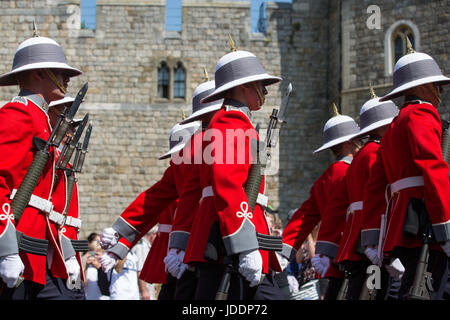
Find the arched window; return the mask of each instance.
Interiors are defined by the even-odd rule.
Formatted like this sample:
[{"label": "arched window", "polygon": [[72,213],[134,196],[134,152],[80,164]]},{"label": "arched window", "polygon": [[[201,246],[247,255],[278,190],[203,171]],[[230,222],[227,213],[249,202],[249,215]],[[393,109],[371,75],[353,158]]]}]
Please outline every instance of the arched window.
[{"label": "arched window", "polygon": [[385,76],[391,76],[396,62],[400,58],[407,53],[406,37],[408,37],[415,51],[420,51],[420,36],[418,28],[415,24],[408,20],[399,20],[389,27],[385,35]]},{"label": "arched window", "polygon": [[186,73],[182,65],[182,63],[178,62],[176,67],[174,71],[174,90],[173,92],[174,98],[180,98],[184,99],[185,97],[186,81]]},{"label": "arched window", "polygon": [[414,41],[414,35],[412,31],[409,27],[405,25],[401,25],[393,34],[393,42],[394,46],[393,47],[394,51],[393,55],[394,59],[394,65],[398,60],[400,58],[407,53],[407,43],[406,38],[409,38],[413,48],[415,48]]},{"label": "arched window", "polygon": [[166,63],[164,62],[163,61],[158,69],[158,97],[163,98],[169,99],[169,91],[170,75],[170,71]]}]

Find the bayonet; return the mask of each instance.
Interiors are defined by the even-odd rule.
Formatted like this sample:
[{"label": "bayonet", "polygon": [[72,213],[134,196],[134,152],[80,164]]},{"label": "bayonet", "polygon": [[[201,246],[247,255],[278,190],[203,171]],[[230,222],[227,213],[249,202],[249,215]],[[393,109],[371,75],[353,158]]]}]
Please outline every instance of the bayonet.
[{"label": "bayonet", "polygon": [[69,127],[69,126],[73,121],[73,119],[75,115],[78,110],[80,105],[83,100],[86,93],[88,89],[88,83],[85,83],[81,89],[79,91],[68,112],[60,126],[55,127],[55,131],[57,131],[55,138],[54,145],[59,146],[59,145],[64,137]]},{"label": "bayonet", "polygon": [[86,131],[80,155],[79,160],[75,169],[77,173],[82,171],[82,167],[84,163],[85,157],[88,150],[88,146],[92,129],[92,123],[90,122],[88,127]]},{"label": "bayonet", "polygon": [[88,121],[89,115],[90,114],[86,114],[83,119],[81,123],[78,127],[74,136],[70,141],[70,143],[65,143],[69,145],[68,146],[68,147],[64,149],[65,153],[61,153],[58,166],[57,165],[58,169],[62,169],[66,168],[70,160],[79,140],[81,136]]},{"label": "bayonet", "polygon": [[[290,95],[292,91],[292,85],[290,82],[284,93],[282,103],[280,107],[280,109],[278,113],[277,121],[275,124],[274,129],[276,129],[280,130],[283,125],[287,122],[286,119],[286,112],[289,101]],[[275,147],[277,143],[278,138],[278,134],[275,134],[270,142],[270,147]]]}]

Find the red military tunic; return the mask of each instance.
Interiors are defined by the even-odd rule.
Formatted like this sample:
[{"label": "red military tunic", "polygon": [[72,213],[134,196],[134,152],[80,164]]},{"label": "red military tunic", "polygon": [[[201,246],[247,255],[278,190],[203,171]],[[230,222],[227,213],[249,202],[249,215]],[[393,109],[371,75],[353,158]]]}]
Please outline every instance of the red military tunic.
[{"label": "red military tunic", "polygon": [[[362,210],[358,208],[360,203],[362,209],[363,192],[369,177],[370,169],[374,162],[376,157],[376,153],[379,147],[379,141],[370,140],[365,144],[363,148],[358,151],[347,171],[345,178],[345,184],[347,192],[338,193],[341,199],[337,199],[337,203],[341,202],[347,205],[346,212],[346,221],[344,231],[340,241],[336,261],[339,263],[347,260],[354,261],[366,260],[367,258],[355,252],[360,236],[362,219]],[[351,211],[348,208],[353,202],[356,209]]]},{"label": "red military tunic", "polygon": [[[203,162],[200,169],[200,184],[203,190],[209,187],[213,194],[203,198],[196,214],[189,239],[184,259],[184,263],[207,262],[204,256],[211,228],[214,222],[218,221],[223,242],[228,255],[237,254],[245,251],[259,248],[256,232],[269,235],[269,228],[263,212],[258,204],[251,213],[244,189],[251,165],[250,138],[259,139],[257,133],[245,112],[224,106],[213,117],[208,128],[203,137]],[[276,271],[281,271],[274,251],[259,250],[263,261],[263,273],[268,273],[270,267]],[[262,182],[259,193],[264,193],[264,182]],[[207,157],[214,153],[214,159]]]},{"label": "red military tunic", "polygon": [[140,274],[140,279],[149,283],[158,283],[165,284],[167,279],[167,274],[165,268],[164,259],[168,252],[169,234],[173,219],[177,206],[177,202],[175,201],[162,213],[159,216],[158,222],[160,227],[157,235],[152,244]]},{"label": "red military tunic", "polygon": [[202,190],[200,182],[200,167],[202,158],[202,141],[204,131],[201,131],[193,136],[189,144],[184,150],[191,153],[191,159],[194,159],[193,163],[189,166],[189,170],[186,171],[186,180],[184,184],[182,193],[180,197],[170,236],[169,248],[177,248],[186,251],[186,249],[189,237],[194,220],[196,211],[197,211],[202,194]]},{"label": "red military tunic", "polygon": [[[310,196],[294,214],[283,231],[283,254],[287,257],[292,257],[301,246],[307,237],[320,221],[321,224],[316,245],[316,253],[323,253],[333,257],[333,255],[330,251],[337,250],[340,234],[343,230],[342,217],[340,220],[338,215],[337,221],[340,221],[340,225],[330,224],[321,227],[329,217],[326,210],[334,193],[347,192],[342,188],[345,175],[350,163],[350,158],[344,158],[331,164],[319,178],[314,183],[310,191]],[[343,277],[343,275],[335,265],[331,264],[324,277]],[[325,248],[330,249],[322,252],[317,252],[321,245]],[[336,219],[331,220],[336,222]]]},{"label": "red military tunic", "polygon": [[[424,199],[435,237],[437,241],[447,241],[450,237],[450,195],[449,167],[442,157],[441,145],[442,127],[438,112],[434,106],[429,103],[418,101],[405,103],[400,112],[386,131],[381,142],[364,195],[362,238],[363,245],[377,245],[380,226],[381,215],[385,213],[386,208],[385,191],[388,184],[393,184],[401,179],[413,177],[423,177],[423,186],[405,188],[392,195],[390,212],[388,213],[386,235],[383,250],[385,256],[389,254],[396,246],[412,248],[421,247],[422,243],[419,237],[415,239],[404,236],[402,231],[407,205],[411,198]],[[441,250],[439,245],[433,245],[429,247]]]},{"label": "red military tunic", "polygon": [[[12,102],[5,104],[0,110],[0,204],[2,208],[2,214],[0,218],[0,237],[6,234],[9,228],[14,229],[14,219],[10,205],[10,197],[13,190],[18,188],[27,170],[33,159],[36,150],[32,143],[33,136],[46,140],[50,137],[51,129],[48,116],[44,109],[47,105],[40,96],[31,94],[26,97],[14,98]],[[54,277],[67,278],[67,274],[59,245],[57,229],[54,223],[49,220],[47,214],[36,208],[29,206],[25,209],[16,229],[29,237],[48,240],[55,250],[53,257],[52,273]],[[46,281],[46,255],[38,255],[20,251],[20,256],[25,267],[23,278],[45,285]],[[53,146],[50,150],[50,157],[32,194],[47,201],[58,201],[58,195],[52,195],[55,167],[55,160],[54,149]]]}]

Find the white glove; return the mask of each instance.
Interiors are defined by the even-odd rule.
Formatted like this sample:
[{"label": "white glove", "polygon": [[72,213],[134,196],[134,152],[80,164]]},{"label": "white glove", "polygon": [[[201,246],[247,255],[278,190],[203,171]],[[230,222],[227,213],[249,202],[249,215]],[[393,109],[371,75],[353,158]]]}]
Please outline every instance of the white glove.
[{"label": "white glove", "polygon": [[397,281],[401,279],[404,273],[405,269],[403,265],[399,259],[397,258],[390,262],[392,263],[388,265],[385,265],[385,267],[391,277]]},{"label": "white glove", "polygon": [[180,279],[185,270],[186,270],[187,266],[186,264],[182,263],[180,266],[179,271],[177,275],[177,279]]},{"label": "white glove", "polygon": [[[177,277],[180,271],[180,263],[181,265],[178,255],[178,251],[179,249],[174,248],[170,248],[168,253],[164,260],[166,272],[170,273],[173,277]],[[184,250],[183,252],[183,258],[184,256]]]},{"label": "white glove", "polygon": [[371,248],[373,247],[366,247],[365,251],[364,251],[366,255],[373,264],[378,265],[379,261],[377,250],[377,247]]},{"label": "white glove", "polygon": [[279,263],[282,270],[285,270],[286,268],[289,264],[289,260],[282,255],[277,252],[276,253],[278,260]]},{"label": "white glove", "polygon": [[106,252],[99,258],[103,271],[106,273],[114,267],[118,258],[115,254],[107,252]]},{"label": "white glove", "polygon": [[330,266],[331,259],[328,256],[320,254],[316,254],[311,260],[311,262],[316,272],[322,277],[324,277]]},{"label": "white glove", "polygon": [[239,269],[238,269],[241,274],[246,280],[250,282],[250,287],[253,287],[259,284],[262,276],[262,271],[263,263],[261,255],[257,249],[253,249],[255,250],[250,250],[239,254]]},{"label": "white glove", "polygon": [[72,256],[72,257],[66,260],[65,263],[66,268],[69,278],[69,283],[74,284],[80,275],[80,266],[75,256]]},{"label": "white glove", "polygon": [[24,271],[24,265],[21,260],[19,254],[12,254],[6,256],[0,257],[0,276],[9,288],[13,288],[16,284],[18,279]]},{"label": "white glove", "polygon": [[119,237],[119,235],[116,230],[110,227],[108,227],[103,230],[100,236],[100,245],[102,249],[106,250],[112,247],[117,244]]},{"label": "white glove", "polygon": [[447,255],[447,257],[450,257],[450,240],[448,240],[442,245],[441,246],[442,248]]},{"label": "white glove", "polygon": [[299,291],[299,283],[295,276],[289,274],[287,277],[289,287],[289,291],[292,293]]}]

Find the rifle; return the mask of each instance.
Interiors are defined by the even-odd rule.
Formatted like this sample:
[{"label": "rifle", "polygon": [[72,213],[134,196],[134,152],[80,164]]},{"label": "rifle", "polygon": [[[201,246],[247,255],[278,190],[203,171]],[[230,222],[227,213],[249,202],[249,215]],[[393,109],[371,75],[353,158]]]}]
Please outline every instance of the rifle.
[{"label": "rifle", "polygon": [[344,269],[344,279],[337,296],[336,300],[346,300],[347,290],[348,290],[349,278],[350,274],[348,270]]},{"label": "rifle", "polygon": [[376,296],[376,289],[369,289],[368,284],[367,286],[367,281],[369,277],[370,276],[367,276],[362,286],[359,298],[359,300],[375,300]]},{"label": "rifle", "polygon": [[[413,283],[408,294],[408,299],[417,300],[430,300],[431,298],[430,294],[433,290],[432,283],[432,277],[431,273],[427,271],[429,254],[429,245],[433,240],[433,234],[430,220],[423,202],[421,202],[421,208],[417,209],[413,207],[407,212],[418,211],[419,215],[418,217],[412,214],[408,214],[405,220],[410,221],[408,225],[405,221],[405,225],[409,227],[403,229],[406,234],[414,235],[417,234],[419,229],[416,225],[422,225],[422,238],[423,246],[422,246],[415,274]],[[450,122],[446,120],[441,120],[442,126],[442,131],[441,148],[444,161],[446,161],[449,165],[450,155],[450,145],[449,128]],[[408,219],[411,215],[414,219]]]},{"label": "rifle", "polygon": [[17,224],[29,202],[32,194],[43,171],[46,164],[50,157],[50,153],[49,151],[52,146],[59,146],[68,129],[71,122],[80,105],[88,87],[86,83],[80,90],[70,109],[66,115],[67,108],[64,109],[60,116],[54,129],[50,135],[47,141],[41,139],[37,137],[33,137],[33,143],[38,150],[35,155],[32,162],[27,170],[21,183],[19,186],[15,195],[11,202],[11,207]]},{"label": "rifle", "polygon": [[[66,219],[69,208],[76,179],[74,173],[79,171],[79,161],[81,150],[81,143],[78,142],[83,132],[89,118],[89,114],[86,114],[83,119],[76,132],[72,139],[68,139],[62,151],[58,160],[57,169],[66,171],[67,179],[67,190],[65,212],[63,213]],[[72,167],[73,168],[67,167],[67,166],[73,153],[76,148],[76,152]]]},{"label": "rifle", "polygon": [[419,260],[417,265],[413,283],[408,294],[408,299],[415,300],[430,300],[431,298],[429,291],[433,292],[432,281],[432,277],[431,273],[427,271],[429,254],[429,244],[432,240],[432,228],[431,223],[428,218],[427,221],[423,229],[422,233],[422,237],[423,245],[421,249]]},{"label": "rifle", "polygon": [[[289,97],[292,91],[292,86],[290,82],[284,94],[284,99],[280,108],[280,113],[277,109],[273,109],[270,119],[264,143],[261,151],[259,141],[257,141],[256,154],[256,163],[252,164],[246,184],[244,189],[248,199],[249,209],[252,213],[256,205],[257,199],[264,174],[263,175],[267,162],[267,158],[270,158],[270,148],[276,145],[276,139],[272,139],[273,130],[279,123],[280,128],[286,122],[285,117],[286,110],[288,105]],[[224,263],[226,265],[225,270],[220,283],[219,288],[216,294],[215,300],[226,300],[228,296],[228,292],[230,285],[231,276],[233,272],[237,272],[235,256],[225,256]]]}]

